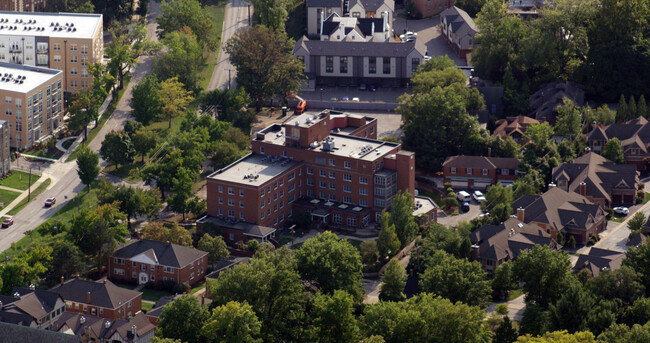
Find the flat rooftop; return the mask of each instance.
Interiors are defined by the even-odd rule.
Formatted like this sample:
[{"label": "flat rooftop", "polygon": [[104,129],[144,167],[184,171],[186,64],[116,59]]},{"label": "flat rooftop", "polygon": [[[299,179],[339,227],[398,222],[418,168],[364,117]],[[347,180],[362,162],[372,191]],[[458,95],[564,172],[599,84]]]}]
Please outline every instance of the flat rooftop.
[{"label": "flat rooftop", "polygon": [[438,207],[433,200],[427,197],[421,196],[415,196],[414,199],[415,207],[416,207],[413,213],[414,217],[419,215],[428,213]]},{"label": "flat rooftop", "polygon": [[0,11],[0,35],[13,36],[44,36],[58,38],[93,38],[97,30],[101,28],[102,14],[54,13],[24,12],[16,12]]},{"label": "flat rooftop", "polygon": [[[400,144],[389,142],[379,141],[371,139],[355,137],[343,134],[332,134],[325,138],[333,142],[333,149],[327,149],[322,141],[304,149],[321,152],[338,156],[355,158],[367,161],[374,161],[384,156]],[[278,145],[285,146],[286,134],[285,126],[275,124],[260,131],[264,136],[263,141]]]},{"label": "flat rooftop", "polygon": [[0,62],[0,90],[10,91],[22,93],[27,93],[46,82],[50,82],[63,71],[47,68],[30,66],[13,64]]},{"label": "flat rooftop", "polygon": [[274,178],[299,163],[296,161],[279,157],[267,156],[255,154],[249,154],[241,159],[232,163],[232,164],[217,171],[207,177],[211,179],[254,186],[259,186]]}]

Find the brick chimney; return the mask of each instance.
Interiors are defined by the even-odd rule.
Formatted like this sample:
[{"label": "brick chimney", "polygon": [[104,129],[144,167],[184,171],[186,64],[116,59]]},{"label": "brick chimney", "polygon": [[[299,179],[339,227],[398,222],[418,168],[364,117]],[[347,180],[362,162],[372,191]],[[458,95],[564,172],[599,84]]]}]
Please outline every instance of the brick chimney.
[{"label": "brick chimney", "polygon": [[525,216],[525,209],[520,207],[520,208],[517,209],[517,219],[522,222],[524,222]]},{"label": "brick chimney", "polygon": [[579,189],[580,195],[585,196],[586,196],[586,184],[585,182],[581,182],[579,185]]},{"label": "brick chimney", "polygon": [[89,304],[91,303],[91,292],[87,292],[86,302]]},{"label": "brick chimney", "polygon": [[556,187],[556,184],[552,183],[551,183],[549,184],[548,185],[548,190],[550,190]]},{"label": "brick chimney", "polygon": [[179,243],[177,244],[182,245],[183,245],[183,237],[179,237]]},{"label": "brick chimney", "polygon": [[487,157],[491,157],[491,153],[492,151],[491,147],[488,147],[488,150]]}]

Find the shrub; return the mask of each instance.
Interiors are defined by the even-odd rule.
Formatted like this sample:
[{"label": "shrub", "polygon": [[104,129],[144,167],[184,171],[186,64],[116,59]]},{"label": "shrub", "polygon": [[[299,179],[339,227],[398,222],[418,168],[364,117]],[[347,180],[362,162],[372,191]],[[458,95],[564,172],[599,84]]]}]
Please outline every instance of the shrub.
[{"label": "shrub", "polygon": [[173,289],[173,292],[178,294],[182,294],[187,292],[187,291],[191,289],[189,285],[186,283],[182,283],[180,284],[176,284]]},{"label": "shrub", "polygon": [[509,313],[508,307],[505,303],[501,303],[496,306],[496,313],[500,314],[501,315],[505,315]]}]

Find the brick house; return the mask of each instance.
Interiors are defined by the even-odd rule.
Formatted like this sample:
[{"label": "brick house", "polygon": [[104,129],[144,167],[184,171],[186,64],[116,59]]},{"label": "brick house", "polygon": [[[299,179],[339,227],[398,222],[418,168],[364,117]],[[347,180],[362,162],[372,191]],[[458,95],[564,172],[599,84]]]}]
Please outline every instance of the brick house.
[{"label": "brick house", "polygon": [[549,190],[541,195],[525,195],[513,202],[512,206],[517,212],[517,219],[526,224],[533,224],[543,228],[555,240],[558,232],[561,232],[566,240],[573,236],[577,244],[586,244],[591,237],[603,231],[606,226],[605,212],[600,205],[595,204],[585,197],[575,192],[567,192],[552,185]]},{"label": "brick house", "polygon": [[499,182],[505,185],[513,183],[516,177],[516,172],[519,160],[515,158],[502,158],[478,156],[471,156],[457,155],[448,157],[443,164],[444,183],[451,183],[453,188],[466,189],[484,189]]},{"label": "brick house", "polygon": [[578,193],[593,202],[607,208],[622,204],[634,204],[639,186],[639,174],[633,165],[622,165],[616,164],[593,152],[589,152],[569,163],[564,163],[554,168],[552,174],[552,180],[558,187],[566,191]]},{"label": "brick house", "polygon": [[140,312],[128,320],[122,319],[113,320],[74,313],[66,312],[55,324],[53,330],[71,335],[74,335],[80,338],[82,342],[117,342],[140,343],[147,343],[154,337],[156,325],[150,322],[149,318],[144,313]]},{"label": "brick house", "polygon": [[[465,58],[473,50],[474,44],[474,37],[479,31],[478,27],[470,16],[463,10],[455,6],[451,6],[445,10],[440,15],[440,22],[443,36],[445,37],[447,42],[452,48],[461,58]],[[447,5],[451,5],[448,1]]]},{"label": "brick house", "polygon": [[496,121],[494,130],[492,135],[504,139],[507,137],[512,137],[514,141],[521,145],[525,145],[528,141],[528,138],[525,133],[528,127],[533,124],[537,124],[540,122],[533,118],[525,116],[511,116],[504,119],[500,119]]},{"label": "brick house", "polygon": [[167,280],[171,280],[177,283],[186,283],[191,286],[203,279],[207,269],[207,252],[176,244],[145,239],[140,239],[129,242],[117,249],[109,259],[108,269],[110,278],[118,280],[136,280],[140,284],[144,284],[150,281],[155,282]]},{"label": "brick house", "polygon": [[619,269],[622,265],[622,263],[626,256],[624,252],[610,250],[592,247],[587,254],[580,254],[573,268],[572,268],[574,272],[579,272],[584,269],[588,270],[593,277],[598,276],[600,272],[608,269],[613,270]]},{"label": "brick house", "polygon": [[107,279],[102,279],[98,281],[84,280],[76,278],[65,281],[62,279],[61,284],[55,286],[49,290],[61,296],[65,302],[66,306],[66,311],[76,313],[104,318],[112,320],[119,319],[128,319],[141,311],[142,293],[117,286]]},{"label": "brick house", "polygon": [[623,123],[615,123],[608,126],[599,125],[587,135],[587,142],[592,151],[601,154],[608,140],[615,138],[620,140],[625,159],[625,163],[633,165],[640,171],[645,171],[650,169],[650,123],[644,117],[640,117]]},{"label": "brick house", "polygon": [[36,289],[33,284],[28,289],[22,288],[14,288],[12,296],[6,296],[0,295],[0,322],[10,323],[24,326],[28,326],[41,329],[50,329],[54,323],[65,311],[65,302],[57,293],[45,290]]}]

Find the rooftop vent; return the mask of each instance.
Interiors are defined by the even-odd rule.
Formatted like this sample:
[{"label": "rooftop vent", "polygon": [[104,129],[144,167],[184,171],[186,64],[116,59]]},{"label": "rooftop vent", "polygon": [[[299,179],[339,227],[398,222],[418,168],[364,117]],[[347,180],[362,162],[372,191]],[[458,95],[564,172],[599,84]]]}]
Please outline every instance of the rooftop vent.
[{"label": "rooftop vent", "polygon": [[105,323],[105,327],[106,329],[110,328],[111,324],[111,323],[108,319]]},{"label": "rooftop vent", "polygon": [[81,316],[79,320],[81,324],[84,324],[86,319],[84,316]]}]

